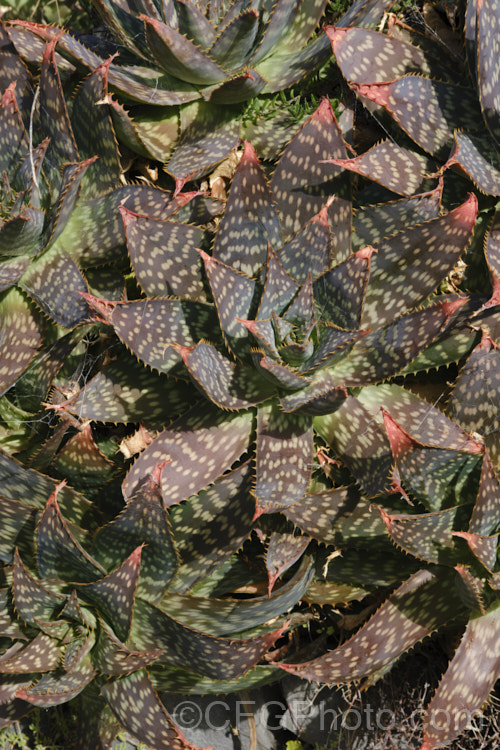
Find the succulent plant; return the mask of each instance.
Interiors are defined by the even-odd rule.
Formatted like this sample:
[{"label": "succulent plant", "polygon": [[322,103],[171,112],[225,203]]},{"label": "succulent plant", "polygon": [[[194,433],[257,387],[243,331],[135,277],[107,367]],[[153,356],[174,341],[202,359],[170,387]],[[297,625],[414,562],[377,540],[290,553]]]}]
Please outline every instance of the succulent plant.
[{"label": "succulent plant", "polygon": [[[123,229],[118,211],[119,203],[125,199],[134,210],[164,210],[166,216],[187,203],[193,194],[174,197],[171,193],[146,185],[128,185],[122,183],[119,155],[109,114],[94,102],[106,93],[106,66],[99,67],[81,83],[72,102],[70,118],[56,63],[55,42],[50,42],[44,51],[38,87],[21,60],[4,27],[0,25],[0,43],[2,50],[2,69],[0,75],[0,138],[2,143],[0,201],[0,295],[2,350],[0,357],[0,408],[3,420],[21,425],[17,444],[12,435],[0,438],[3,446],[11,451],[25,440],[23,449],[37,432],[47,436],[47,424],[36,417],[57,375],[75,348],[84,355],[90,341],[87,337],[92,327],[84,325],[90,310],[79,293],[100,290],[119,300],[124,293],[127,268]],[[9,390],[22,378],[15,393]]]},{"label": "succulent plant", "polygon": [[[119,94],[120,102],[109,96],[106,100],[120,140],[138,154],[164,162],[169,161],[167,170],[179,182],[195,179],[223,159],[236,147],[241,136],[243,104],[252,98],[280,91],[296,84],[314,71],[332,55],[328,39],[318,28],[327,0],[308,0],[304,2],[260,0],[213,3],[178,0],[157,4],[144,0],[117,3],[112,0],[95,0],[94,4],[118,43],[114,44],[87,36],[81,41],[58,28],[18,22],[13,31],[25,55],[32,59],[39,56],[36,34],[46,40],[57,38],[57,50],[75,66],[93,69],[104,62],[107,54],[118,53],[109,66],[108,78],[111,89]],[[282,112],[277,119],[259,124],[257,129],[267,154],[277,153],[297,126]],[[357,0],[339,23],[375,24],[391,2]],[[252,136],[257,133],[252,124]]]}]

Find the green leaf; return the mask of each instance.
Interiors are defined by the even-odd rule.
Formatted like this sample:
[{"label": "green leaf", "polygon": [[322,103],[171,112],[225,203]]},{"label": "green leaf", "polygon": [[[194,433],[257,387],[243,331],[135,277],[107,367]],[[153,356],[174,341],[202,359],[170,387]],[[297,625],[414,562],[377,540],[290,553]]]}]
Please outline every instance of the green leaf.
[{"label": "green leaf", "polygon": [[64,601],[64,597],[49,590],[31,575],[23,563],[16,548],[13,559],[13,582],[12,587],[14,606],[20,618],[29,625],[36,626],[37,619],[43,621],[52,619],[56,611]]},{"label": "green leaf", "polygon": [[23,295],[17,289],[13,288],[0,295],[0,339],[2,343],[2,351],[0,357],[0,396],[4,393],[24,371],[33,359],[42,342],[43,326],[39,316],[35,313]]},{"label": "green leaf", "polygon": [[10,257],[22,256],[26,254],[30,256],[36,255],[40,251],[42,244],[42,233],[45,215],[43,211],[25,207],[20,214],[7,219],[0,227],[0,255]]},{"label": "green leaf", "polygon": [[216,83],[227,78],[225,71],[206,54],[200,51],[198,47],[175,29],[158,20],[142,15],[141,17],[145,24],[146,41],[150,52],[155,58],[159,66],[171,75],[181,80],[200,86]]},{"label": "green leaf", "polygon": [[233,679],[239,676],[255,665],[283,632],[283,628],[250,639],[240,640],[212,636],[196,630],[175,620],[160,609],[139,599],[135,609],[132,636],[141,649],[146,650],[154,646],[166,649],[161,661],[168,663],[191,668],[199,673],[215,679]]}]

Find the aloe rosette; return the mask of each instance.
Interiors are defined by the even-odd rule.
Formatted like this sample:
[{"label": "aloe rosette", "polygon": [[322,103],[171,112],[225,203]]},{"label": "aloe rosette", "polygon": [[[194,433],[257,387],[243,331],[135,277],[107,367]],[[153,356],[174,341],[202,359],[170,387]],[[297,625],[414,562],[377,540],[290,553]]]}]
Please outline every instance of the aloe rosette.
[{"label": "aloe rosette", "polygon": [[[238,0],[216,3],[175,0],[163,3],[95,0],[95,5],[117,44],[87,35],[82,43],[69,33],[53,27],[17,22],[12,29],[28,59],[38,58],[39,37],[48,40],[57,37],[58,51],[77,67],[93,69],[104,62],[103,51],[119,53],[110,64],[108,77],[111,89],[119,95],[119,101],[109,95],[107,102],[120,140],[139,154],[168,163],[167,170],[178,180],[194,179],[222,160],[238,144],[244,103],[257,96],[275,93],[296,84],[321,66],[332,55],[328,39],[319,26],[327,0],[292,1]],[[277,120],[258,123],[257,129],[268,153],[279,151],[295,124],[282,113]],[[376,24],[390,2],[358,0],[339,23]]]},{"label": "aloe rosette", "polygon": [[[158,748],[191,747],[165,710],[157,691],[191,689],[198,681],[204,691],[237,690],[269,679],[269,668],[255,666],[288,624],[281,614],[298,600],[311,579],[311,564],[307,562],[290,582],[273,597],[255,598],[221,620],[222,610],[234,608],[234,602],[178,594],[170,587],[180,565],[179,549],[184,550],[181,518],[170,517],[163,505],[159,486],[161,463],[115,519],[91,532],[88,525],[93,504],[74,490],[2,456],[0,471],[6,480],[0,502],[2,523],[1,554],[9,585],[0,590],[1,687],[0,723],[4,727],[37,707],[48,708],[75,700],[85,729],[78,741],[81,748],[107,747],[122,726],[142,741]],[[235,490],[243,489],[249,473],[244,466],[225,481]],[[275,627],[264,626],[271,619]]]},{"label": "aloe rosette", "polygon": [[[51,41],[44,50],[39,81],[37,85],[22,61],[3,24],[0,29],[2,64],[0,78],[0,137],[2,142],[0,204],[0,297],[2,349],[0,356],[0,408],[3,422],[1,440],[6,449],[25,448],[37,432],[47,435],[46,426],[35,417],[62,367],[73,349],[84,357],[93,335],[85,324],[90,311],[80,292],[103,292],[118,300],[124,294],[127,265],[124,236],[118,208],[125,199],[134,210],[164,210],[168,214],[178,210],[193,198],[193,194],[177,195],[146,185],[123,185],[118,149],[110,116],[96,103],[107,91],[107,65],[101,66],[89,74],[77,89],[69,112],[56,62],[55,43]],[[3,434],[13,424],[17,425],[18,436]]]}]

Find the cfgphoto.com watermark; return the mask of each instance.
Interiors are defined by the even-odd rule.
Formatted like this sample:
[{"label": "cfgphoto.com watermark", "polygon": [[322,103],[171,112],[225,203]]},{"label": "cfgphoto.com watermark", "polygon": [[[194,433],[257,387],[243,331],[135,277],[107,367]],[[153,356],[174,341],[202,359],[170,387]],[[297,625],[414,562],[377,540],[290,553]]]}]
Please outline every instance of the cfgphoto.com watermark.
[{"label": "cfgphoto.com watermark", "polygon": [[[258,706],[259,716],[266,716],[266,726],[270,731],[282,729],[280,718],[286,711],[290,711],[297,727],[301,727],[314,713],[316,728],[322,731],[388,731],[397,728],[401,723],[401,715],[386,708],[373,708],[368,704],[359,709],[351,708],[340,710],[316,705],[313,708],[310,701],[294,701],[292,707],[278,700],[272,700]],[[234,725],[238,726],[247,719],[254,717],[257,706],[253,701],[235,701],[230,704],[223,700],[215,699],[202,705],[194,701],[186,700],[178,704],[170,714],[173,720],[181,730],[202,728],[223,731]],[[442,729],[446,728],[465,729],[473,720],[477,723],[483,717],[479,711],[449,712],[443,709],[438,709],[426,714],[425,725]],[[420,708],[403,718],[406,725],[417,731],[422,725],[422,719],[426,709]]]}]

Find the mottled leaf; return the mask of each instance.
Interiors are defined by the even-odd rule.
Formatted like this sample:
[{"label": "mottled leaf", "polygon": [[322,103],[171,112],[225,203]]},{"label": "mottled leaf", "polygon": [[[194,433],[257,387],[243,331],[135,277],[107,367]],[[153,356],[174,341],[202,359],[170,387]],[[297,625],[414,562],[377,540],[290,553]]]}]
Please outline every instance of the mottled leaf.
[{"label": "mottled leaf", "polygon": [[337,683],[355,680],[374,673],[406,651],[438,627],[454,617],[462,609],[458,595],[454,590],[451,576],[440,576],[427,570],[420,570],[401,585],[354,636],[340,647],[309,662],[301,664],[279,664],[286,672],[320,682]]},{"label": "mottled leaf", "polygon": [[217,330],[215,307],[189,300],[163,299],[143,299],[119,304],[113,309],[110,320],[117,334],[132,352],[145,363],[159,371],[167,373],[182,361],[181,356],[172,344],[183,347],[195,346],[207,333]]},{"label": "mottled leaf", "polygon": [[476,433],[485,438],[496,438],[500,429],[500,411],[499,407],[500,379],[500,352],[487,332],[483,331],[481,342],[475,348],[467,360],[459,375],[447,407],[447,411],[451,418],[467,431]]},{"label": "mottled leaf", "polygon": [[498,530],[500,523],[500,480],[494,468],[488,451],[484,451],[478,493],[470,521],[468,531],[480,535],[488,535]]},{"label": "mottled leaf", "polygon": [[0,526],[1,530],[0,539],[0,559],[8,565],[12,564],[12,558],[15,548],[19,543],[18,539],[21,535],[28,534],[32,528],[35,514],[33,508],[0,495]]},{"label": "mottled leaf", "polygon": [[67,580],[86,581],[96,579],[105,573],[104,569],[86,552],[72,534],[60,511],[57,499],[57,495],[64,486],[64,482],[55,487],[53,492],[49,498],[40,519],[37,532],[37,553],[36,558],[39,571],[43,578],[62,578]]},{"label": "mottled leaf", "polygon": [[88,287],[85,279],[75,261],[56,250],[55,246],[31,263],[19,282],[20,286],[35,302],[46,315],[58,324],[66,328],[73,328],[88,318],[90,312],[87,304],[78,292],[88,292]]},{"label": "mottled leaf", "polygon": [[193,380],[210,400],[221,408],[231,410],[245,409],[269,399],[273,395],[274,389],[271,385],[257,375],[253,369],[245,365],[240,365],[231,361],[218,352],[216,348],[209,344],[202,342],[192,349],[182,349],[181,353],[185,364]]},{"label": "mottled leaf", "polygon": [[86,599],[96,606],[101,615],[107,619],[120,639],[125,641],[129,633],[140,567],[143,546],[141,545],[131,553],[119,568],[103,578],[92,583],[78,584],[77,592],[82,598]]},{"label": "mottled leaf", "polygon": [[325,273],[314,281],[314,298],[316,305],[318,319],[346,329],[354,329],[359,327],[366,286],[369,278],[373,248],[369,246],[354,253],[346,260]]},{"label": "mottled leaf", "polygon": [[496,141],[500,142],[500,126],[498,121],[500,113],[500,76],[499,47],[498,42],[500,31],[500,10],[497,4],[492,0],[484,0],[477,3],[477,69],[479,96],[484,117],[488,126]]},{"label": "mottled leaf", "polygon": [[269,246],[267,260],[264,289],[261,298],[257,316],[258,320],[264,320],[269,318],[274,314],[279,316],[292,300],[299,288],[299,284],[286,272],[284,267],[277,257],[277,256]]},{"label": "mottled leaf", "polygon": [[324,544],[339,547],[349,543],[369,539],[374,540],[385,535],[385,527],[369,501],[363,497],[355,486],[337,488],[315,493],[308,493],[299,501],[281,511],[285,516],[303,531]]},{"label": "mottled leaf", "polygon": [[122,207],[120,211],[124,224],[127,246],[136,277],[145,294],[149,296],[165,296],[172,295],[194,299],[204,296],[199,257],[195,248],[199,245],[204,232],[197,227],[138,215]]},{"label": "mottled leaf", "polygon": [[200,492],[186,503],[171,508],[169,517],[172,525],[173,538],[181,559],[181,565],[173,585],[176,591],[184,591],[191,587],[200,577],[205,577],[217,566],[240,548],[244,541],[249,536],[253,526],[252,521],[255,511],[255,500],[251,493],[253,474],[249,462],[218,479],[211,487]]},{"label": "mottled leaf", "polygon": [[201,674],[217,679],[234,679],[255,665],[283,632],[283,628],[250,639],[240,640],[211,636],[196,630],[174,619],[158,608],[138,599],[134,617],[133,638],[142,650],[147,650],[152,646],[166,649],[162,659],[167,663],[191,668]]},{"label": "mottled leaf", "polygon": [[0,295],[0,340],[2,344],[2,349],[0,357],[0,396],[4,393],[23,372],[33,359],[42,342],[43,326],[39,317],[33,310],[22,294],[17,289],[13,288]]},{"label": "mottled leaf", "polygon": [[234,598],[228,597],[221,599],[183,595],[169,592],[162,601],[162,608],[179,621],[195,627],[200,630],[218,636],[230,636],[262,625],[278,617],[289,610],[302,599],[314,576],[314,567],[310,559],[305,555],[295,575],[268,596],[267,593],[263,596],[247,598]]},{"label": "mottled leaf", "polygon": [[340,261],[347,257],[350,251],[351,207],[350,200],[350,178],[338,168],[323,162],[328,159],[334,158],[345,159],[347,154],[342,134],[334,115],[330,104],[326,98],[289,143],[279,161],[271,181],[271,188],[283,219],[283,224],[288,236],[297,232],[312,218],[319,213],[330,196],[336,195],[329,207],[328,213],[333,239],[332,255]]},{"label": "mottled leaf", "polygon": [[500,160],[497,153],[491,147],[491,141],[489,137],[460,132],[456,132],[454,138],[454,145],[452,153],[445,166],[446,167],[457,165],[470,177],[478,189],[487,194],[500,196]]},{"label": "mottled leaf", "polygon": [[243,273],[218,261],[207,254],[200,251],[215,303],[222,331],[229,348],[237,355],[244,353],[248,350],[248,335],[243,325],[239,322],[238,318],[246,319],[250,316],[253,309],[254,298],[256,291],[256,283]]},{"label": "mottled leaf", "polygon": [[160,484],[161,480],[161,464],[129,500],[120,514],[109,523],[97,531],[94,538],[93,553],[98,561],[108,570],[118,567],[126,557],[142,544],[146,545],[142,552],[139,580],[137,586],[137,595],[155,602],[161,598],[178,566],[178,558],[172,539],[169,520],[162,504]]},{"label": "mottled leaf", "polygon": [[500,656],[498,650],[498,644],[500,637],[500,612],[497,605],[485,614],[475,616],[469,621],[459,646],[426,711],[424,718],[424,741],[421,750],[427,750],[448,745],[465,729],[472,715],[479,710],[487,698],[500,674]]},{"label": "mottled leaf", "polygon": [[60,173],[61,168],[64,164],[77,162],[79,157],[69,118],[63,91],[55,59],[55,51],[56,43],[54,39],[47,46],[42,61],[40,78],[39,99],[40,124],[44,134],[50,138],[44,169],[49,179],[51,190],[60,185],[61,180]]},{"label": "mottled leaf", "polygon": [[[180,502],[207,486],[216,479],[236,461],[244,452],[249,444],[253,420],[251,412],[237,413],[230,415],[208,405],[198,406],[174,422],[168,429],[161,433],[141,455],[129,471],[123,485],[123,490],[126,497],[130,497],[144,477],[149,476],[156,465],[165,459],[169,460],[162,474],[162,490],[164,506],[168,506]],[[186,473],[186,454],[190,457],[189,471]]]},{"label": "mottled leaf", "polygon": [[258,414],[256,460],[256,481],[255,492],[257,499],[257,513],[270,512],[293,503],[303,496],[309,483],[312,469],[312,418],[299,414],[288,414],[281,411],[277,403],[272,402],[259,408]]},{"label": "mottled leaf", "polygon": [[74,414],[81,418],[102,422],[125,423],[141,422],[146,425],[164,426],[179,414],[189,409],[193,403],[193,388],[191,383],[172,379],[161,373],[152,372],[125,351],[116,361],[104,366],[94,378],[87,382],[80,392],[62,407],[64,411]]},{"label": "mottled leaf", "polygon": [[[305,282],[308,274],[311,274],[313,281],[330,268],[330,258],[331,250],[334,240],[330,231],[330,225],[328,217],[328,203],[317,215],[312,217],[303,228],[299,231],[278,250],[277,255],[281,264],[288,274],[300,284]],[[306,247],[308,252],[303,252]]]},{"label": "mottled leaf", "polygon": [[339,456],[368,495],[372,496],[382,493],[388,486],[392,460],[389,443],[383,431],[369,412],[354,396],[348,396],[342,404],[334,413],[315,418],[314,425],[316,430],[334,450]]},{"label": "mottled leaf", "polygon": [[483,447],[472,439],[466,442],[461,450],[456,450],[424,445],[405,432],[390,415],[384,412],[385,424],[396,466],[404,485],[431,511],[437,511],[461,502],[462,492],[467,498],[467,479],[477,464]]},{"label": "mottled leaf", "polygon": [[265,562],[269,577],[268,590],[270,595],[277,579],[296,562],[303,554],[310,541],[309,537],[305,536],[290,534],[282,534],[274,531],[270,536],[265,555]]},{"label": "mottled leaf", "polygon": [[0,673],[10,673],[19,674],[40,672],[40,673],[52,671],[58,667],[61,656],[61,652],[60,645],[53,639],[40,632],[31,642],[19,650],[9,658],[8,652],[0,658]]},{"label": "mottled leaf", "polygon": [[383,508],[378,507],[379,511],[393,542],[406,552],[429,563],[452,565],[458,561],[458,552],[455,546],[452,532],[464,519],[463,506],[458,506],[444,510],[423,514],[410,515],[406,514],[389,514]]},{"label": "mottled leaf", "polygon": [[[476,99],[471,94],[470,89],[414,75],[408,75],[388,83],[355,84],[356,93],[385,108],[405,132],[423,149],[436,156],[446,156],[453,139],[453,129],[476,129],[481,120],[481,116]],[[425,106],[425,119],[421,117],[421,106]]]},{"label": "mottled leaf", "polygon": [[159,750],[182,750],[186,747],[183,736],[175,727],[153,688],[149,678],[144,670],[140,670],[118,680],[108,682],[103,686],[101,692],[113,712],[121,724],[134,736]]},{"label": "mottled leaf", "polygon": [[202,53],[196,45],[173,28],[156,19],[142,15],[142,19],[145,23],[146,39],[149,50],[154,56],[158,64],[168,73],[178,79],[200,86],[216,83],[227,78],[225,71],[206,54]]},{"label": "mottled leaf", "polygon": [[268,241],[274,249],[282,244],[281,228],[277,212],[272,201],[266,180],[254,150],[250,143],[246,142],[243,154],[232,182],[225,212],[214,243],[213,257],[222,262],[250,276],[255,276],[266,261]]},{"label": "mottled leaf", "polygon": [[16,548],[13,560],[13,582],[12,587],[14,606],[20,618],[25,622],[34,626],[36,625],[36,620],[50,620],[56,611],[64,601],[63,597],[50,591],[31,575],[23,563]]},{"label": "mottled leaf", "polygon": [[395,201],[361,207],[355,214],[353,218],[353,246],[355,250],[360,249],[369,243],[377,243],[405,229],[437,217],[440,211],[441,189],[436,190],[407,199],[400,199]]},{"label": "mottled leaf", "polygon": [[101,674],[121,676],[122,675],[137,671],[156,661],[163,654],[161,649],[144,652],[131,650],[123,643],[118,640],[111,629],[101,623],[99,629],[99,633],[96,645],[92,653],[92,663]]},{"label": "mottled leaf", "polygon": [[98,66],[83,82],[78,89],[73,103],[72,114],[72,124],[80,156],[85,159],[93,157],[97,154],[99,158],[92,168],[87,171],[83,183],[83,192],[86,197],[92,197],[112,189],[117,186],[120,170],[119,154],[113,130],[111,118],[107,104],[101,102],[107,95],[108,71],[110,60]]},{"label": "mottled leaf", "polygon": [[17,697],[32,704],[46,708],[64,703],[69,701],[78,695],[86,687],[96,674],[96,672],[89,660],[84,662],[76,669],[69,673],[44,675],[40,680],[33,685],[27,688],[22,688],[17,691]]},{"label": "mottled leaf", "polygon": [[259,16],[257,11],[252,8],[237,16],[228,24],[222,30],[208,50],[211,58],[228,70],[232,70],[241,67],[246,64],[253,50],[259,27]]},{"label": "mottled leaf", "polygon": [[[477,214],[477,198],[472,194],[461,206],[438,218],[400,233],[378,245],[377,252],[371,259],[370,278],[368,283],[361,321],[361,326],[378,327],[420,303],[427,297],[454,266],[464,251],[472,232]],[[383,295],[383,306],[379,303]],[[425,269],[420,266],[425,263]]]},{"label": "mottled leaf", "polygon": [[401,147],[389,140],[377,144],[362,154],[350,159],[334,159],[329,161],[333,164],[368,178],[397,194],[409,197],[425,188],[426,172],[430,171],[429,160],[417,153]]}]

